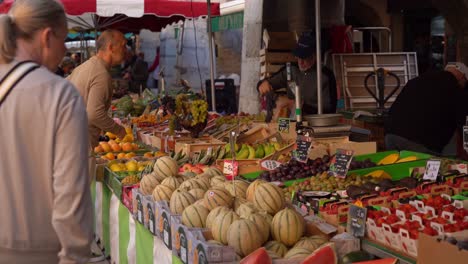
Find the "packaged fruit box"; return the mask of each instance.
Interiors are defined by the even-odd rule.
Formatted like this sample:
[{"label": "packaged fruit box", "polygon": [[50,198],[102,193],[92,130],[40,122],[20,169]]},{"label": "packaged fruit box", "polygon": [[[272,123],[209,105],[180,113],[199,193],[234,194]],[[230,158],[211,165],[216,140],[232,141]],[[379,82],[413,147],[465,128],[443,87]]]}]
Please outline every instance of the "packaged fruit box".
[{"label": "packaged fruit box", "polygon": [[411,168],[420,167],[425,167],[427,160],[431,158],[432,156],[428,154],[409,151],[388,151],[384,152],[380,152],[373,154],[355,156],[350,166],[349,174],[366,175],[382,174],[387,175],[394,180],[399,180],[410,175]]}]

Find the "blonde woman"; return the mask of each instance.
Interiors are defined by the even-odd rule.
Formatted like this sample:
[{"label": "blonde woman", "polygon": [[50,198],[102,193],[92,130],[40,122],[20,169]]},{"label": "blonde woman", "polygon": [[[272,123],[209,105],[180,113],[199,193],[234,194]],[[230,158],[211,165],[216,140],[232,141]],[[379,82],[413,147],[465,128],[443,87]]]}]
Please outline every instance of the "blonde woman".
[{"label": "blonde woman", "polygon": [[55,0],[16,0],[7,14],[0,15],[0,142],[2,153],[0,161],[0,263],[18,264],[25,263],[85,263],[90,255],[90,245],[92,238],[92,206],[90,193],[88,171],[88,139],[86,109],[80,95],[69,82],[53,73],[63,57],[65,52],[64,40],[67,34],[66,19],[63,6]]}]

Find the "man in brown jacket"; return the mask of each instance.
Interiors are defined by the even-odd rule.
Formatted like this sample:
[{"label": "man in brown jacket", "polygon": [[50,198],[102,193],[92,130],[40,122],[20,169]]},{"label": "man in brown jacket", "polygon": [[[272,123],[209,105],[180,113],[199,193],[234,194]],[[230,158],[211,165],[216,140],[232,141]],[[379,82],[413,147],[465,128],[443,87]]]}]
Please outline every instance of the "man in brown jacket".
[{"label": "man in brown jacket", "polygon": [[111,67],[121,64],[125,57],[126,49],[126,41],[124,36],[121,32],[114,30],[105,30],[100,36],[96,43],[97,49],[97,54],[76,68],[67,79],[74,84],[85,101],[88,117],[90,146],[91,150],[99,144],[99,135],[103,132],[110,132],[116,135],[122,139],[126,134],[124,127],[119,125],[108,115],[108,111],[111,105],[112,96],[113,92],[112,79],[109,71]]}]

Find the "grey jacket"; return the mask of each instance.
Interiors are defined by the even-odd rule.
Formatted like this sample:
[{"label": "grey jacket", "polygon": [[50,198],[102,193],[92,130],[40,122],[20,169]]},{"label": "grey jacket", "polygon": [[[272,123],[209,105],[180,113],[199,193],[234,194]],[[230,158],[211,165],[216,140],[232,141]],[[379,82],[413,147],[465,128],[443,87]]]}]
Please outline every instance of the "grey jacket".
[{"label": "grey jacket", "polygon": [[[89,256],[93,232],[93,205],[91,199],[88,171],[88,139],[86,109],[81,97],[72,84],[42,67],[30,73],[16,85],[0,107],[0,139],[2,154],[0,161],[0,173],[2,180],[0,189],[0,263],[86,263]],[[4,76],[14,63],[0,65],[0,76]]]},{"label": "grey jacket", "polygon": [[[317,91],[316,68],[314,67],[304,72],[301,72],[297,65],[291,64],[291,79],[300,87],[303,100],[303,105],[302,110],[303,114],[317,114]],[[324,66],[322,69],[322,107],[323,113],[335,113],[336,111],[337,96],[336,83],[333,72]],[[287,73],[286,66],[279,70],[279,71],[269,78],[267,80],[272,86],[275,91],[286,87],[287,93],[289,98],[294,99],[294,92],[287,88]]]}]

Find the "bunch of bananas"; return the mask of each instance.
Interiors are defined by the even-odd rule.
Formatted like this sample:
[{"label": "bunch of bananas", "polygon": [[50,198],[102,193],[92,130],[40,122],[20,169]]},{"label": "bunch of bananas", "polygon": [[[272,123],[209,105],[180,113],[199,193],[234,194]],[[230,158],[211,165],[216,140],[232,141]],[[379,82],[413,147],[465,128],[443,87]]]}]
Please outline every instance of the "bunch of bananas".
[{"label": "bunch of bananas", "polygon": [[[270,155],[283,148],[284,146],[277,142],[272,143],[267,143],[257,144],[253,146],[247,144],[243,144],[239,146],[239,144],[235,144],[236,159],[260,159]],[[230,143],[225,146],[225,156],[222,158],[232,158],[231,149]]]}]

